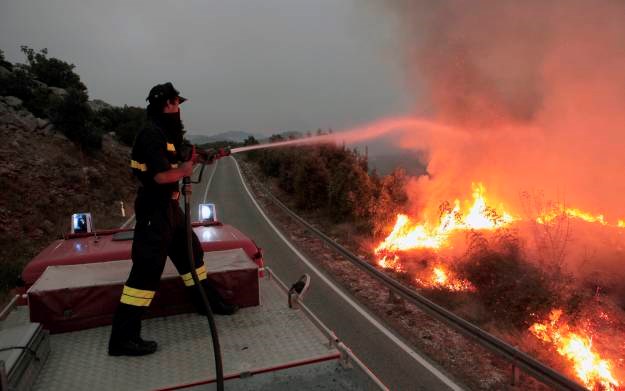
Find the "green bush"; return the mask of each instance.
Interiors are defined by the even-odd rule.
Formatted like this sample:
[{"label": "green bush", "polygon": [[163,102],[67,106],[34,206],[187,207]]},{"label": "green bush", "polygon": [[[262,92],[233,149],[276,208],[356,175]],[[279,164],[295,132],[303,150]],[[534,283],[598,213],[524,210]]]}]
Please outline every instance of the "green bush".
[{"label": "green bush", "polygon": [[244,146],[258,145],[259,143],[254,136],[250,136],[244,140],[243,145]]},{"label": "green bush", "polygon": [[358,153],[334,144],[258,150],[250,159],[258,164],[264,175],[277,178],[279,187],[293,197],[297,208],[303,210],[318,209],[333,221],[352,223],[359,231],[370,234],[383,230],[394,215],[399,212],[407,200],[405,189],[405,174],[400,171],[395,172],[389,177],[379,178],[374,174],[370,175],[367,171],[367,159]]},{"label": "green bush", "polygon": [[0,79],[0,96],[16,96],[24,102],[30,101],[33,97],[33,89],[35,84],[31,76],[26,69],[16,67],[13,71],[6,76]]},{"label": "green bush", "polygon": [[28,62],[28,71],[32,74],[34,78],[50,86],[67,89],[72,88],[84,92],[88,91],[86,87],[81,81],[80,78],[74,71],[75,65],[67,63],[56,58],[47,58],[48,51],[44,48],[37,52],[27,46],[21,46],[22,52],[26,55]]},{"label": "green bush", "polygon": [[96,150],[101,148],[102,142],[102,132],[94,121],[94,115],[87,102],[88,98],[85,92],[74,88],[68,88],[67,94],[59,105],[58,109],[54,114],[52,120],[57,127],[62,130],[67,137],[83,147],[87,150]]},{"label": "green bush", "polygon": [[51,118],[53,114],[57,109],[63,98],[50,93],[48,89],[37,84],[30,73],[24,67],[14,67],[12,72],[6,76],[0,79],[0,96],[15,96],[22,100],[24,107],[36,116],[42,118]]},{"label": "green bush", "polygon": [[147,118],[145,109],[137,107],[124,106],[123,108],[118,107],[106,108],[94,113],[94,123],[98,128],[115,132],[116,138],[125,145],[132,146],[137,132],[147,126]]},{"label": "green bush", "polygon": [[0,50],[0,66],[1,66],[9,70],[13,69],[13,65],[9,62],[5,60],[4,51]]},{"label": "green bush", "polygon": [[320,164],[321,160],[317,154],[305,154],[295,162],[293,178],[293,185],[296,190],[295,195],[296,206],[300,209],[305,210],[312,210],[325,207],[328,201],[327,192],[330,174],[327,168],[324,164]]}]

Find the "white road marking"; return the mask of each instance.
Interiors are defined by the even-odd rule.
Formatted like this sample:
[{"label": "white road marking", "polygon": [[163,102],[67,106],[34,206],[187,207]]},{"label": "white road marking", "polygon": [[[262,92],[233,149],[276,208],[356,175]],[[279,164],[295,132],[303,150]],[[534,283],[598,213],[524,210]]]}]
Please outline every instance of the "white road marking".
[{"label": "white road marking", "polygon": [[275,226],[261,208],[253,196],[242,176],[238,163],[231,155],[237,169],[239,176],[248,195],[268,224],[293,252],[329,286],[342,298],[382,333],[386,336],[415,360],[433,374],[450,388],[455,391],[462,391],[463,389],[455,383],[443,373],[432,365],[429,362],[396,336],[388,329],[372,316],[353,300],[342,291],[333,283],[297,249],[291,244]]},{"label": "white road marking", "polygon": [[213,170],[209,178],[204,194],[203,199],[203,203],[206,203],[207,194],[210,186],[212,182],[214,175],[216,171],[219,160],[220,159],[216,159],[214,162],[214,165]]}]

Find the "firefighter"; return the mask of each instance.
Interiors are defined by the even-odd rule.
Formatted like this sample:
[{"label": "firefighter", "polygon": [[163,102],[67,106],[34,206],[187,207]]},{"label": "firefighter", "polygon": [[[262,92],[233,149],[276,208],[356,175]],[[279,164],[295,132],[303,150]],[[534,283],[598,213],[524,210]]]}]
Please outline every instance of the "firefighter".
[{"label": "firefighter", "polygon": [[[135,205],[136,222],[132,247],[132,267],[114,316],[108,351],[111,356],[137,356],[151,354],[157,350],[157,342],[143,340],[140,335],[142,315],[150,304],[157,290],[167,257],[171,259],[180,274],[199,313],[206,313],[190,272],[186,244],[186,227],[183,213],[178,202],[180,194],[179,180],[192,174],[193,159],[182,162],[180,152],[183,145],[183,127],[180,117],[179,105],[185,100],[170,82],[154,86],[149,92],[147,112],[150,125],[137,134],[131,155],[131,166],[139,184]],[[225,303],[215,288],[208,283],[203,262],[203,250],[194,232],[192,238],[194,262],[198,276],[208,296],[212,311],[217,314],[229,315],[237,311],[238,307]]]}]

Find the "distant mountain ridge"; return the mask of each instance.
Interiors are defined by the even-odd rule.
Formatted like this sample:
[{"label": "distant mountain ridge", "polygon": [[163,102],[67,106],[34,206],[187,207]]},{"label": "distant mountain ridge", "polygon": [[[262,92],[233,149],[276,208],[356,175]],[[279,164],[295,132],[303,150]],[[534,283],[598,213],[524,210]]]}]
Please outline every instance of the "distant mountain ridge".
[{"label": "distant mountain ridge", "polygon": [[204,144],[222,141],[242,142],[246,139],[251,136],[258,138],[258,136],[253,134],[242,131],[229,131],[210,136],[204,135],[189,134],[185,137],[192,143],[197,144]]}]

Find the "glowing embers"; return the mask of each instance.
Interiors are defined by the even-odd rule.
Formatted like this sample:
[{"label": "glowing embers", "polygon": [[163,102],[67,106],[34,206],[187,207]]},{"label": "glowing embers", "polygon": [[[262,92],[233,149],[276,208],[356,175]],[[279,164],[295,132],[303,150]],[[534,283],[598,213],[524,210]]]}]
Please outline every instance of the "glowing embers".
[{"label": "glowing embers", "polygon": [[529,329],[532,334],[541,340],[553,344],[559,354],[565,357],[572,362],[574,371],[583,384],[591,390],[601,389],[602,390],[616,390],[619,386],[619,382],[614,376],[611,371],[613,364],[608,360],[602,359],[592,346],[592,338],[585,335],[584,331],[573,330],[562,316],[563,311],[560,309],[553,309],[549,316],[549,320],[542,323],[534,323]]},{"label": "glowing embers", "polygon": [[415,278],[416,282],[424,288],[435,288],[444,289],[457,292],[465,291],[474,292],[476,289],[470,282],[464,279],[457,278],[453,273],[449,271],[442,265],[434,267],[429,278],[427,279]]}]

